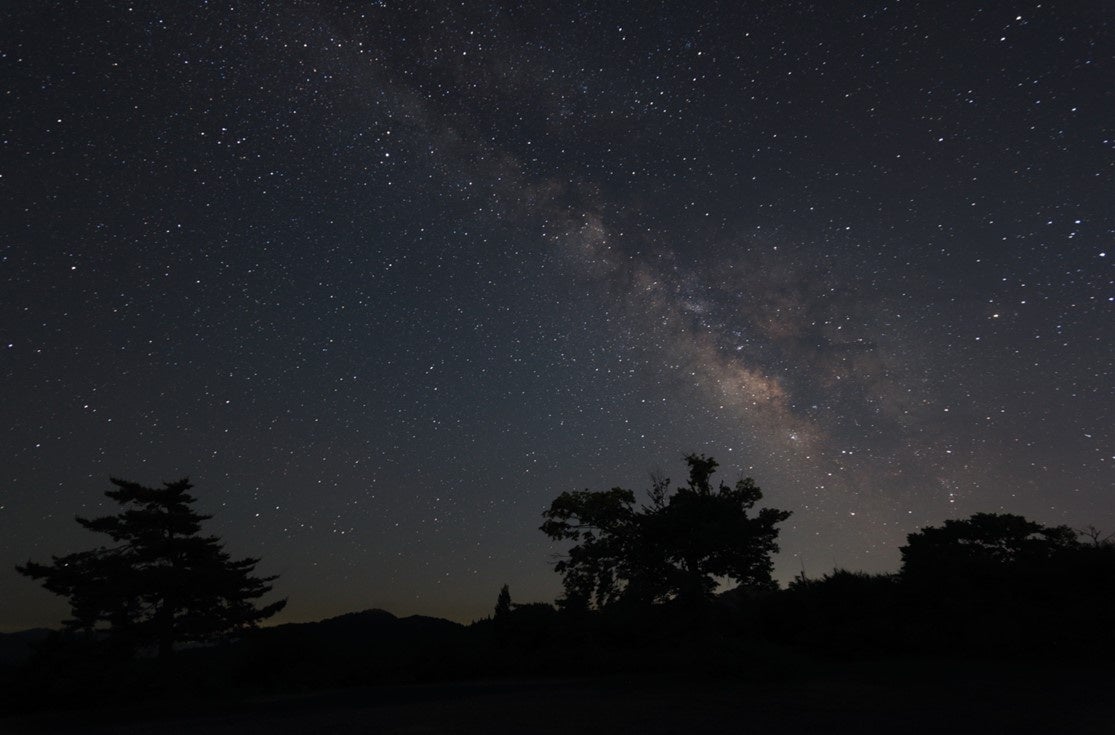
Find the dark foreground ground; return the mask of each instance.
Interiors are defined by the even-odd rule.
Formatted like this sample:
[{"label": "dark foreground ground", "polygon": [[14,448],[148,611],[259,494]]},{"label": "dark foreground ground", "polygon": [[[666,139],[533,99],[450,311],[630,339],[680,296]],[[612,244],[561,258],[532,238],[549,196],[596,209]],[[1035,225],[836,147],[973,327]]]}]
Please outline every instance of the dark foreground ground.
[{"label": "dark foreground ground", "polygon": [[1,732],[153,733],[281,734],[290,733],[637,733],[641,735],[665,733],[1006,733],[1115,733],[1115,677],[1108,671],[1016,665],[933,664],[833,666],[828,670],[766,683],[741,679],[630,677],[567,679],[493,680],[458,683],[396,685],[337,690],[298,697],[258,699],[232,704],[186,704],[0,719]]}]

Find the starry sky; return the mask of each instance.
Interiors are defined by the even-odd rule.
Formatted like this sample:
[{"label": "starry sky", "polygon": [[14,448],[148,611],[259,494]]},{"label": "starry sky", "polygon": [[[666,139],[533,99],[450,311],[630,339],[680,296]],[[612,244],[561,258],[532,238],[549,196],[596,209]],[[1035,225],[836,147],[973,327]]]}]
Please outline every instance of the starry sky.
[{"label": "starry sky", "polygon": [[683,455],[696,450],[718,458],[725,481],[754,476],[770,505],[794,511],[783,527],[776,574],[895,570],[905,533],[976,512],[1018,512],[1042,523],[1115,529],[1115,12],[1109,2],[533,2],[5,2],[0,24],[0,631],[58,623],[65,603],[13,572],[12,565],[97,545],[72,519],[116,511],[103,494],[111,475],[150,484],[190,476],[209,526],[236,556],[257,556],[289,602],[281,621],[309,620],[370,607],[470,621],[489,613],[504,582],[516,601],[553,600],[561,591],[539,514],[565,489],[647,488],[652,470],[684,480]]}]

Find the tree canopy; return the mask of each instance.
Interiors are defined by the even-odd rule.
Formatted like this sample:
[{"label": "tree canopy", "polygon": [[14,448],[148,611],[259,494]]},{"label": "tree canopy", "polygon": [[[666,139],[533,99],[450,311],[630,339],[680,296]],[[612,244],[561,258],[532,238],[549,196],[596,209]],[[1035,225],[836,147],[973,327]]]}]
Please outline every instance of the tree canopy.
[{"label": "tree canopy", "polygon": [[1080,545],[1075,531],[1067,526],[1048,527],[1014,514],[977,513],[966,519],[945,521],[941,527],[929,526],[907,536],[907,545],[900,547],[903,578],[937,580],[965,578],[973,579],[990,574],[998,575],[1008,570],[1042,564],[1065,552],[1077,549]]},{"label": "tree canopy", "polygon": [[216,536],[201,536],[201,523],[212,516],[198,514],[190,506],[197,500],[187,492],[192,486],[188,479],[165,483],[162,488],[152,488],[116,478],[105,495],[124,506],[118,514],[91,519],[77,518],[79,524],[89,530],[108,535],[114,544],[53,558],[49,565],[31,562],[15,568],[19,573],[42,582],[44,588],[69,599],[73,618],[63,623],[69,631],[97,632],[118,648],[127,652],[154,647],[165,657],[177,643],[208,642],[256,625],[285,607],[285,599],[257,608],[256,601],[270,591],[274,577],[252,577],[258,558],[231,559]]},{"label": "tree canopy", "polygon": [[566,606],[601,606],[620,601],[650,603],[675,599],[693,603],[712,596],[721,579],[752,588],[773,588],[771,555],[777,552],[777,524],[787,519],[791,512],[768,508],[749,514],[763,493],[750,477],[729,486],[721,482],[715,489],[710,481],[719,463],[715,459],[695,454],[685,457],[689,470],[689,484],[671,490],[669,478],[653,479],[648,504],[637,507],[634,492],[617,487],[607,491],[563,492],[545,513],[541,530],[554,540],[574,542],[567,555],[554,566],[563,576]]}]

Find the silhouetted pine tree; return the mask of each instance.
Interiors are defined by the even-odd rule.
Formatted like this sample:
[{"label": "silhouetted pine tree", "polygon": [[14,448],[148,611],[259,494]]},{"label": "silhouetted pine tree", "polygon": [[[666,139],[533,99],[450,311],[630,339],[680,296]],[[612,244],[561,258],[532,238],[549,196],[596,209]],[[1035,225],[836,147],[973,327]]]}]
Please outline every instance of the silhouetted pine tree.
[{"label": "silhouetted pine tree", "polygon": [[499,593],[495,610],[495,618],[503,618],[510,614],[511,610],[511,598],[508,585],[504,584]]},{"label": "silhouetted pine tree", "polygon": [[125,507],[119,514],[92,519],[76,518],[83,528],[110,536],[114,545],[52,558],[52,564],[29,562],[15,570],[42,583],[45,588],[70,600],[73,618],[64,622],[66,630],[102,634],[108,644],[130,654],[142,649],[156,649],[161,658],[169,655],[177,643],[210,642],[254,626],[284,608],[286,599],[257,608],[255,601],[270,591],[274,577],[252,577],[258,559],[232,560],[216,536],[201,536],[201,523],[212,516],[199,514],[189,506],[197,500],[187,492],[192,486],[187,479],[165,484],[160,489],[112,478],[114,488],[104,494]]}]

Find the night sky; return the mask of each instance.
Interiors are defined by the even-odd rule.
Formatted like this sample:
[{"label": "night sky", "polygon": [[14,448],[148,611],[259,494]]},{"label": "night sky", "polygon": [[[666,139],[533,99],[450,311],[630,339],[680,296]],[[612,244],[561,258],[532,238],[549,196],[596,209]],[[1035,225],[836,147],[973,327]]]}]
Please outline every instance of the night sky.
[{"label": "night sky", "polygon": [[754,476],[770,505],[795,513],[783,526],[777,578],[832,570],[895,571],[905,533],[979,511],[1020,513],[1045,524],[1115,527],[1115,12],[1106,0],[1043,2],[408,3],[407,2],[4,3],[0,23],[0,631],[59,623],[66,604],[13,571],[13,565],[101,544],[72,519],[116,511],[103,494],[111,475],[154,485],[189,475],[212,530],[235,556],[256,556],[290,605],[276,621],[308,620],[370,607],[468,620],[488,615],[504,582],[516,601],[553,600],[561,591],[539,515],[565,489],[647,488],[654,469],[683,481],[685,453],[716,456],[725,481]]}]

